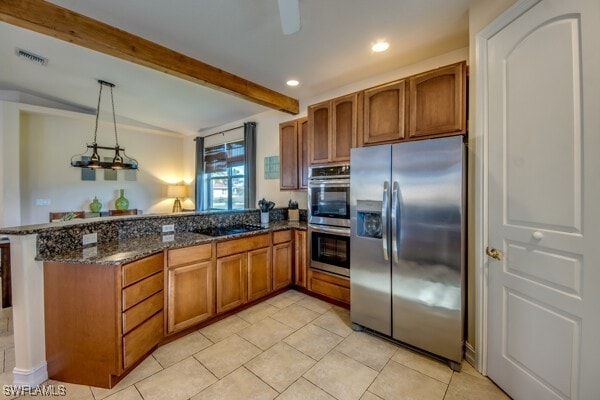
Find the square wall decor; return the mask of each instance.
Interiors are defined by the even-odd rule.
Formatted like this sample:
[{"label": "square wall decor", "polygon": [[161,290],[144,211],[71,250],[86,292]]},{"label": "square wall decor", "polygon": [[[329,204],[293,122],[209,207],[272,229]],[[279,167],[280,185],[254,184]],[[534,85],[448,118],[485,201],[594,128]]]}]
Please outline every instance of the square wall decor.
[{"label": "square wall decor", "polygon": [[269,157],[264,157],[264,180],[275,179],[279,179],[280,173],[280,167],[279,156],[273,156]]},{"label": "square wall decor", "polygon": [[[96,171],[95,169],[87,168],[81,168],[81,180],[84,181],[95,181],[96,179]],[[90,157],[88,156],[83,156],[81,161],[89,161]]]},{"label": "square wall decor", "polygon": [[124,180],[127,181],[136,181],[137,179],[137,170],[124,170]]},{"label": "square wall decor", "polygon": [[[105,169],[104,172],[104,180],[107,181],[116,181],[117,179],[117,170]],[[109,157],[104,157],[104,161],[107,162],[112,162],[113,158]]]}]

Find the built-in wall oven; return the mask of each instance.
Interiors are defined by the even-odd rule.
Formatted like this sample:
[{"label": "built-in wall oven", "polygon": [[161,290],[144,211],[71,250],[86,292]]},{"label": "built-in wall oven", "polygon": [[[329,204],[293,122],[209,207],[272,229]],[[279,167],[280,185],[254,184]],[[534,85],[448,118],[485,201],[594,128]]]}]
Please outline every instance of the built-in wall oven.
[{"label": "built-in wall oven", "polygon": [[308,198],[309,213],[308,218],[309,226],[310,268],[320,271],[349,277],[350,273],[350,169],[348,163],[323,166],[314,166],[309,169]]}]

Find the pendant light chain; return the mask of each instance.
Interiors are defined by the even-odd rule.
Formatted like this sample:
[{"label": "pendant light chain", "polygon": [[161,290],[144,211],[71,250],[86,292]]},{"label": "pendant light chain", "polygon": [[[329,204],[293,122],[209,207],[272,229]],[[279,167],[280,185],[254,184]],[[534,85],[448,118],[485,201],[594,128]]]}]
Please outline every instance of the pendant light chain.
[{"label": "pendant light chain", "polygon": [[100,108],[102,92],[103,85],[104,84],[100,83],[100,89],[99,93],[97,109],[96,114],[95,124],[94,137],[93,144],[97,144],[97,135],[99,119]]},{"label": "pendant light chain", "polygon": [[110,87],[111,101],[113,118],[114,130],[115,135],[115,139],[116,147],[119,148],[118,138],[116,122],[115,111],[114,101],[113,94],[113,88],[111,85]]}]

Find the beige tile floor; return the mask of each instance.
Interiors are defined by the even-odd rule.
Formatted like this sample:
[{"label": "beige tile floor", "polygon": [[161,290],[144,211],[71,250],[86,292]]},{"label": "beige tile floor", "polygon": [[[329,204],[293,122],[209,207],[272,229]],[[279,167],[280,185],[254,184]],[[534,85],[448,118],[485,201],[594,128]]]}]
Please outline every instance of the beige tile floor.
[{"label": "beige tile floor", "polygon": [[[465,361],[461,374],[454,372],[445,364],[369,334],[351,331],[348,311],[295,291],[291,290],[277,296],[159,348],[116,386],[110,390],[66,383],[66,399],[97,400],[155,400],[252,399],[309,400],[332,399],[346,400],[431,399],[435,400],[504,399],[509,398],[489,380],[479,374]],[[14,358],[10,312],[6,312],[0,316],[0,355],[3,367],[2,384],[11,383]],[[60,386],[61,382],[49,381],[49,384]]]}]

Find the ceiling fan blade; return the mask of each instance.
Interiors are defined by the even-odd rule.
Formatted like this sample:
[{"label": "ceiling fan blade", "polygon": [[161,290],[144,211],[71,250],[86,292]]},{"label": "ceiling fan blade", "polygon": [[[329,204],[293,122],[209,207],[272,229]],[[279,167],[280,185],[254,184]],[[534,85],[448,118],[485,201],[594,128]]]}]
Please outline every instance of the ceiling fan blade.
[{"label": "ceiling fan blade", "polygon": [[278,0],[280,16],[282,30],[285,35],[293,34],[299,31],[301,27],[300,20],[299,0]]}]

